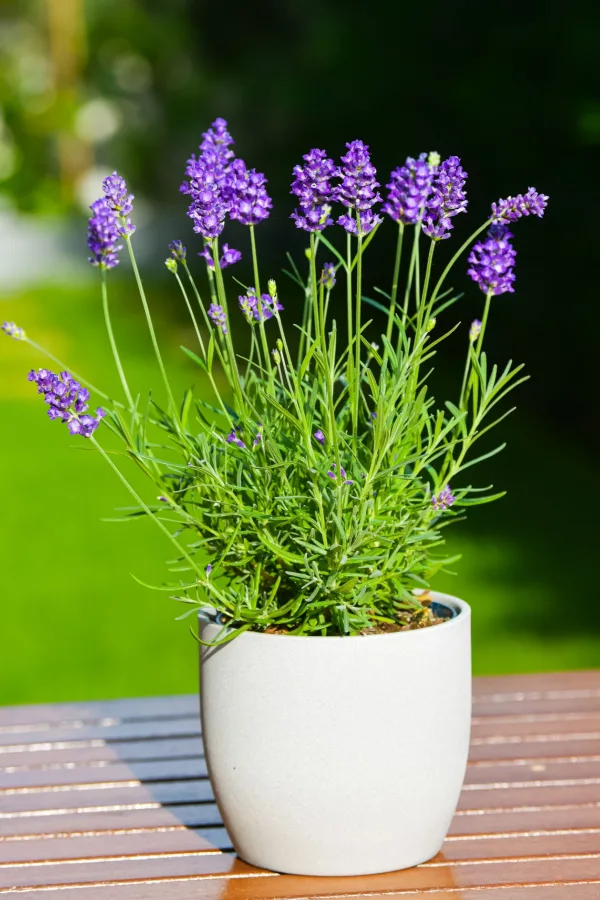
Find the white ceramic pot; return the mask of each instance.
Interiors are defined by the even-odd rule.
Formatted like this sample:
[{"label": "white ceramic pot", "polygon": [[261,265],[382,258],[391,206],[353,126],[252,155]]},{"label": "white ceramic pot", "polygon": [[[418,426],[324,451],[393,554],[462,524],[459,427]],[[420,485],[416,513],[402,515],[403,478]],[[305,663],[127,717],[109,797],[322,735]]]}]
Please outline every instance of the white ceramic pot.
[{"label": "white ceramic pot", "polygon": [[[469,744],[471,707],[470,608],[465,602],[445,594],[433,594],[435,601],[453,609],[454,617],[436,626],[404,632],[352,637],[307,637],[247,632],[219,648],[201,648],[201,697],[202,725],[208,769],[218,806],[238,855],[252,865],[293,874],[340,876],[377,873],[414,866],[434,856],[442,845],[457,805],[465,771]],[[201,638],[212,641],[220,629],[216,624],[201,621]]]}]

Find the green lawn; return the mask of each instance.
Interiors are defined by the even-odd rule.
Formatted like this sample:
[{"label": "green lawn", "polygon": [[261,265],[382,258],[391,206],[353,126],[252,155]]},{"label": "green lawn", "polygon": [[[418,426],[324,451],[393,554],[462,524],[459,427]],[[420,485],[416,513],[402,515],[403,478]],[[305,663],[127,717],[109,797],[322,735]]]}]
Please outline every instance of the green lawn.
[{"label": "green lawn", "polygon": [[[102,459],[45,416],[44,406],[25,377],[29,368],[45,362],[27,347],[0,335],[0,413],[2,420],[0,456],[3,502],[0,529],[0,570],[2,574],[2,669],[0,704],[70,700],[194,691],[197,677],[197,646],[188,633],[189,621],[173,622],[181,609],[163,593],[147,590],[133,580],[131,573],[153,584],[162,582],[170,545],[149,521],[112,525],[101,520],[131,501]],[[455,576],[440,575],[434,586],[460,595],[472,604],[475,673],[501,673],[600,666],[600,614],[587,598],[596,577],[596,542],[592,524],[600,493],[600,478],[594,465],[569,446],[538,432],[519,414],[513,419],[510,448],[495,467],[495,481],[509,487],[509,496],[496,504],[471,511],[469,523],[455,526],[450,549],[465,553]],[[0,319],[13,319],[77,371],[111,392],[117,389],[100,312],[98,292],[95,285],[37,290],[1,302]],[[114,321],[132,383],[140,390],[159,383],[146,332],[133,290],[120,287],[114,302]],[[199,372],[178,350],[179,344],[193,345],[193,333],[178,315],[175,323],[158,329],[178,389],[193,382],[202,390]]]}]

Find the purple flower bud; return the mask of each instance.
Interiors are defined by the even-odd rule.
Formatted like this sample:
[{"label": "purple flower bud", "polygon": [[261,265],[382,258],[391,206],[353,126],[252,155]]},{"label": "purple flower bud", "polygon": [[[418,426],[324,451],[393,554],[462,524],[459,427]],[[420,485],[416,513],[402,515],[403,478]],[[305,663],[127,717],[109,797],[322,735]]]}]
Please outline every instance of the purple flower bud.
[{"label": "purple flower bud", "polygon": [[[229,246],[226,242],[223,246],[223,253],[219,261],[220,268],[223,269],[240,261],[243,258],[241,252],[233,248],[229,248]],[[207,243],[198,255],[204,257],[210,269],[214,269],[214,262],[209,243]]]},{"label": "purple flower bud", "polygon": [[421,153],[418,159],[408,157],[404,165],[394,170],[391,174],[391,179],[387,187],[389,191],[387,199],[383,209],[394,221],[408,225],[418,224],[422,220],[425,213],[426,204],[431,192],[434,174],[434,167],[429,163],[427,153]]},{"label": "purple flower bud", "polygon": [[339,484],[349,485],[355,483],[346,477],[346,472],[344,468],[340,466],[340,475],[339,479],[336,471],[337,467],[336,463],[333,463],[330,470],[327,473],[328,476]]},{"label": "purple flower bud", "polygon": [[92,255],[88,259],[91,264],[100,268],[108,270],[118,265],[118,253],[123,247],[118,243],[121,233],[116,214],[109,204],[106,198],[102,197],[90,205],[93,214],[89,220],[87,241],[88,247]]},{"label": "purple flower bud", "polygon": [[313,435],[316,440],[322,445],[326,444],[325,443],[325,436],[324,432],[320,429],[318,429]]},{"label": "purple flower bud", "polygon": [[293,168],[294,180],[291,186],[291,192],[297,196],[299,201],[299,208],[292,213],[291,218],[294,219],[297,227],[310,232],[322,231],[327,226],[334,223],[330,217],[331,203],[334,198],[334,188],[330,181],[339,175],[339,170],[331,159],[327,157],[326,150],[313,149],[303,157],[306,165],[298,165]]},{"label": "purple flower bud", "polygon": [[482,322],[476,319],[472,321],[469,332],[469,340],[471,343],[475,342],[481,333]]},{"label": "purple flower bud", "polygon": [[239,306],[248,322],[257,321],[266,321],[272,318],[276,312],[283,310],[283,306],[279,302],[277,298],[265,293],[261,294],[260,310],[255,288],[248,288],[248,294],[239,296],[238,300]]},{"label": "purple flower bud", "polygon": [[439,493],[437,496],[433,494],[431,502],[433,509],[437,511],[444,511],[453,505],[456,499],[451,492],[449,485],[446,485]]},{"label": "purple flower bud", "polygon": [[468,273],[484,293],[498,295],[508,292],[514,292],[513,284],[515,280],[513,269],[516,257],[516,253],[510,241],[513,236],[505,225],[495,224],[488,229],[486,240],[475,244],[468,258],[470,265]]},{"label": "purple flower bud", "polygon": [[245,450],[245,444],[237,435],[235,428],[233,428],[231,432],[226,436],[226,442],[231,444],[232,443],[241,448]]},{"label": "purple flower bud", "polygon": [[215,304],[211,304],[208,309],[207,313],[212,322],[220,329],[223,335],[228,335],[227,322],[227,318],[222,306]]},{"label": "purple flower bud", "polygon": [[321,280],[326,290],[330,290],[336,285],[335,268],[335,264],[332,262],[326,262],[323,266]]},{"label": "purple flower bud", "polygon": [[24,330],[18,326],[13,322],[4,321],[0,329],[8,336],[16,340],[25,340],[26,336]]},{"label": "purple flower bud", "polygon": [[422,226],[424,233],[435,240],[442,240],[448,238],[453,226],[451,218],[462,212],[466,212],[468,203],[464,186],[468,175],[462,168],[459,157],[452,156],[442,162],[440,166],[435,171],[433,182],[432,192],[427,202]]},{"label": "purple flower bud", "polygon": [[206,567],[205,572],[207,578],[209,578],[213,568],[212,564],[209,563]]},{"label": "purple flower bud", "polygon": [[136,230],[129,218],[133,208],[132,203],[134,196],[128,193],[127,186],[125,180],[115,171],[111,175],[104,179],[102,186],[106,201],[109,207],[116,215],[119,221],[119,234],[126,236],[131,234]]},{"label": "purple flower bud", "polygon": [[183,262],[186,260],[187,251],[181,240],[174,240],[169,244],[169,248],[174,259]]},{"label": "purple flower bud", "polygon": [[242,159],[236,159],[231,166],[231,173],[227,180],[227,192],[231,199],[231,205],[229,213],[231,219],[237,220],[246,225],[257,225],[269,216],[272,205],[272,201],[267,192],[265,187],[267,180],[265,176],[254,169],[248,170]]},{"label": "purple flower bud", "polygon": [[334,199],[354,212],[339,217],[337,221],[349,233],[358,234],[357,217],[360,223],[360,234],[367,234],[382,221],[381,217],[372,211],[373,205],[381,201],[381,197],[377,191],[379,184],[376,180],[376,168],[371,164],[368,146],[358,140],[346,144],[348,152],[340,159],[343,164],[341,170],[342,182],[335,190]]},{"label": "purple flower bud", "polygon": [[501,199],[496,203],[492,203],[492,215],[493,221],[505,224],[516,220],[524,216],[534,215],[542,218],[549,199],[547,195],[539,194],[534,187],[530,187],[525,195],[520,194],[515,197],[509,197],[505,199]]}]

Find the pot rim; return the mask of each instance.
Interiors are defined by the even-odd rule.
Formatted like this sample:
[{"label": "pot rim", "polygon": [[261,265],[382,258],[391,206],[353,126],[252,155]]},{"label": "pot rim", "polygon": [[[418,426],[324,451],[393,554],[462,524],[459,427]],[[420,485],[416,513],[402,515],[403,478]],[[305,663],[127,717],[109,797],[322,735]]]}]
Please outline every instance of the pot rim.
[{"label": "pot rim", "polygon": [[[466,601],[452,595],[441,592],[424,589],[418,589],[413,592],[419,596],[423,593],[430,593],[435,601],[454,610],[456,615],[437,624],[426,628],[409,629],[404,631],[388,632],[379,634],[359,635],[296,635],[258,632],[249,630],[238,636],[235,641],[242,639],[283,639],[301,641],[313,640],[317,637],[321,640],[338,641],[359,638],[380,639],[422,639],[430,632],[438,633],[439,629],[448,629],[454,627],[471,617],[471,607]],[[223,628],[214,621],[208,621],[203,613],[209,612],[206,608],[198,613],[201,621],[216,628]]]}]

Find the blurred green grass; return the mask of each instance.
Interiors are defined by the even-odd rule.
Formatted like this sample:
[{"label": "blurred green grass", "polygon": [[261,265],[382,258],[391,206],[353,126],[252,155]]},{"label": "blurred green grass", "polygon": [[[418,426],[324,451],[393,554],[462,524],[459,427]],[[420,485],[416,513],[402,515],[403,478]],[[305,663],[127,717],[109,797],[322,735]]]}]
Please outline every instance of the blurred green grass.
[{"label": "blurred green grass", "polygon": [[[26,371],[47,361],[20,342],[2,338],[0,345],[0,413],[2,424],[0,447],[3,511],[0,523],[0,571],[2,575],[2,672],[0,703],[38,702],[186,692],[196,690],[198,648],[188,632],[189,621],[173,622],[181,609],[164,594],[143,588],[130,575],[158,585],[165,579],[170,546],[150,522],[106,523],[115,508],[130,505],[130,498],[102,459],[45,417],[43,405],[26,379]],[[599,615],[586,598],[596,574],[595,534],[586,527],[599,493],[600,479],[591,460],[576,457],[573,448],[537,431],[519,413],[512,421],[511,446],[494,473],[510,493],[501,503],[472,510],[468,522],[449,531],[449,550],[465,554],[456,566],[457,576],[439,575],[433,587],[460,595],[473,605],[474,670],[478,674],[541,671],[600,666]],[[27,291],[2,301],[0,317],[15,321],[73,369],[108,391],[119,391],[104,330],[97,285],[93,283],[69,287],[57,286]],[[160,385],[141,312],[131,285],[118,281],[112,299],[114,325],[134,391]],[[193,333],[171,306],[179,300],[174,290],[166,303],[161,285],[150,288],[150,305],[174,314],[157,326],[176,390],[193,383],[202,391],[200,374],[179,350],[179,345],[193,346]],[[569,474],[569,493],[558,498],[557,485],[562,473]],[[137,483],[147,499],[154,499],[147,485]]]}]

